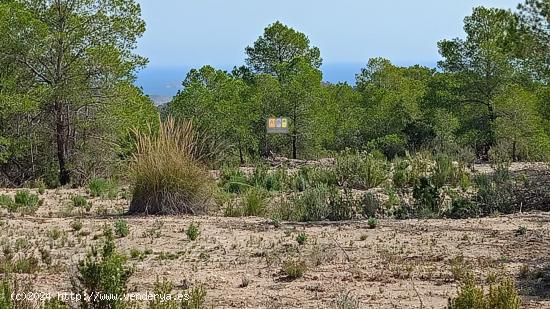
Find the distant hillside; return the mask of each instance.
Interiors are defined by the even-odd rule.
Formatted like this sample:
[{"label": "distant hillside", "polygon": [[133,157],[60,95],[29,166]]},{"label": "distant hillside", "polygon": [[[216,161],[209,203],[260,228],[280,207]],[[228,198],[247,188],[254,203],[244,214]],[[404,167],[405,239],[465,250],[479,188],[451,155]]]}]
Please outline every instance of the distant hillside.
[{"label": "distant hillside", "polygon": [[171,96],[153,95],[149,95],[150,98],[157,106],[168,103],[169,102],[173,99],[172,98]]}]

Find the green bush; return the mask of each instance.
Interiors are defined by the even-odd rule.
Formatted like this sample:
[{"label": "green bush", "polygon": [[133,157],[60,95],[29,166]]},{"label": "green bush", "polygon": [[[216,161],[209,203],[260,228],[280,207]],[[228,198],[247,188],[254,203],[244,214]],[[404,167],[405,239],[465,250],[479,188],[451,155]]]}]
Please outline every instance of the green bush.
[{"label": "green bush", "polygon": [[348,190],[344,190],[344,193],[342,194],[337,190],[334,189],[329,191],[328,211],[326,219],[333,221],[349,220],[352,219],[356,211],[356,203],[353,197],[352,192]]},{"label": "green bush", "polygon": [[461,285],[459,289],[458,295],[454,298],[449,299],[448,305],[448,309],[519,309],[521,304],[520,298],[516,289],[516,286],[514,282],[511,278],[504,278],[497,284],[491,284],[489,288],[489,292],[485,295],[482,287],[478,287],[475,282],[472,275],[470,274]]},{"label": "green bush", "polygon": [[305,262],[301,260],[291,259],[283,262],[282,269],[283,273],[285,274],[287,278],[291,279],[295,279],[299,278],[303,276],[307,270],[307,266]]},{"label": "green bush", "polygon": [[30,191],[26,190],[22,190],[17,192],[14,199],[15,203],[15,204],[27,207],[34,207],[38,205],[39,201],[39,197],[35,194],[31,194]]},{"label": "green bush", "polygon": [[268,193],[263,190],[265,189],[257,188],[253,187],[246,191],[244,195],[241,200],[241,208],[245,216],[261,216],[265,214],[267,206],[268,200]]},{"label": "green bush", "polygon": [[329,213],[329,204],[328,204],[331,191],[335,190],[334,188],[330,188],[325,185],[319,185],[307,189],[301,194],[296,196],[292,199],[293,209],[293,213],[290,218],[282,218],[287,220],[310,221],[320,221],[326,219]]},{"label": "green bush", "polygon": [[74,207],[84,207],[86,206],[88,202],[86,196],[76,195],[72,197],[71,200]]},{"label": "green bush", "polygon": [[108,198],[112,199],[117,197],[118,191],[117,186],[115,182],[111,180],[100,178],[95,178],[90,181],[88,187],[91,197],[97,197]]},{"label": "green bush", "polygon": [[15,203],[14,200],[10,196],[6,195],[0,195],[0,206],[6,207],[8,208],[13,207],[11,206]]},{"label": "green bush", "polygon": [[124,220],[120,219],[116,221],[114,225],[115,229],[115,232],[116,236],[121,238],[125,237],[129,235],[129,228],[128,223]]},{"label": "green bush", "polygon": [[481,216],[481,211],[478,204],[473,203],[473,202],[466,198],[460,196],[453,198],[451,206],[448,216],[454,219],[458,219],[475,218]]},{"label": "green bush", "polygon": [[371,141],[367,144],[367,148],[372,151],[377,150],[383,153],[387,158],[392,159],[398,156],[405,156],[407,149],[407,144],[405,139],[403,136],[395,134],[391,134],[376,139]]},{"label": "green bush", "polygon": [[[89,295],[108,294],[121,296],[127,292],[127,283],[133,271],[126,265],[126,257],[118,253],[115,246],[113,233],[111,229],[105,230],[105,238],[103,246],[101,250],[91,249],[84,260],[80,261],[77,267],[78,272],[72,281],[73,291],[82,295]],[[81,300],[80,307],[85,308],[124,308],[125,304],[124,297],[118,298],[84,298]]]},{"label": "green bush", "polygon": [[413,198],[415,199],[416,209],[416,215],[422,217],[427,218],[439,217],[440,213],[440,206],[441,200],[439,194],[439,190],[437,186],[433,184],[431,178],[422,177],[417,185],[413,188]]},{"label": "green bush", "polygon": [[379,186],[387,179],[388,173],[388,166],[386,161],[374,158],[374,156],[367,154],[345,154],[336,158],[335,170],[338,180],[339,185],[350,188],[363,190],[373,188]]},{"label": "green bush", "polygon": [[223,167],[220,172],[220,180],[219,184],[228,192],[233,193],[241,193],[247,190],[250,186],[247,178],[244,172],[237,168]]},{"label": "green bush", "polygon": [[181,304],[181,309],[206,309],[205,302],[207,293],[203,286],[196,286],[198,287],[194,287],[187,291],[187,296],[189,297],[184,297]]},{"label": "green bush", "polygon": [[375,217],[380,214],[381,210],[382,212],[381,206],[381,202],[377,199],[373,193],[369,192],[363,194],[359,202],[360,211],[363,216],[363,217],[368,218]]},{"label": "green bush", "polygon": [[214,202],[215,183],[208,171],[204,162],[208,156],[200,146],[205,137],[197,134],[189,121],[179,125],[175,124],[174,120],[170,118],[159,125],[158,132],[136,133],[136,151],[130,166],[133,189],[132,199],[128,213],[164,214],[174,214],[189,213],[194,214],[205,213]]},{"label": "green bush", "polygon": [[300,232],[296,238],[297,243],[300,245],[304,245],[306,242],[308,238],[308,236],[305,232]]},{"label": "green bush", "polygon": [[194,223],[191,223],[185,232],[189,240],[190,239],[192,241],[196,240],[198,238],[200,234],[200,230],[198,225]]},{"label": "green bush", "polygon": [[369,218],[367,222],[368,226],[370,229],[374,229],[378,226],[379,222],[376,218],[371,218],[373,217]]}]

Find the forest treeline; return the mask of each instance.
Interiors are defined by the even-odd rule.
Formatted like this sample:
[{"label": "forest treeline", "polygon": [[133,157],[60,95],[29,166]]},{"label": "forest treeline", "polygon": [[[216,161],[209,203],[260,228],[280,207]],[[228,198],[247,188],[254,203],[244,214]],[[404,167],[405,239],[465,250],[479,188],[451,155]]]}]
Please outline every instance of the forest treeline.
[{"label": "forest treeline", "polygon": [[[465,37],[438,41],[441,59],[436,69],[420,66],[400,67],[383,58],[370,59],[357,75],[355,85],[323,83],[321,51],[312,45],[306,35],[279,22],[269,25],[258,39],[245,49],[245,63],[229,72],[209,66],[191,70],[183,82],[183,88],[161,111],[162,116],[170,115],[181,120],[192,119],[196,129],[226,145],[225,159],[246,162],[274,154],[297,158],[310,158],[329,155],[349,149],[381,153],[389,158],[424,150],[446,154],[465,160],[547,160],[550,156],[550,0],[528,0],[515,10],[478,7],[464,21]],[[0,0],[0,162],[0,183],[16,186],[35,179],[42,179],[50,185],[78,184],[98,176],[111,176],[132,152],[132,130],[142,131],[159,124],[158,111],[143,91],[133,85],[136,71],[146,65],[146,59],[134,53],[136,41],[145,31],[139,5],[130,0]],[[267,135],[266,119],[271,116],[284,116],[290,119],[291,135]]]}]

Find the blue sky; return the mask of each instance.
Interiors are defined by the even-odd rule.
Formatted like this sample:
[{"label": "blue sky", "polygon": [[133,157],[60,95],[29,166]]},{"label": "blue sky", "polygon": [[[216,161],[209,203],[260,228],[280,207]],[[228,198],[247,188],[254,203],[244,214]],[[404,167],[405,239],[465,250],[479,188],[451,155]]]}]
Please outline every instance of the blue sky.
[{"label": "blue sky", "polygon": [[399,65],[421,64],[434,67],[439,58],[435,42],[446,38],[463,37],[462,19],[471,13],[472,8],[480,5],[514,9],[521,0],[388,0],[384,1],[370,0],[279,0],[275,1],[255,0],[136,0],[142,5],[142,14],[147,24],[147,31],[140,40],[137,52],[149,58],[149,65],[138,74],[137,84],[143,88],[148,95],[175,95],[189,69],[208,64],[224,69],[243,64],[245,47],[252,44],[268,25],[278,20],[308,35],[313,45],[320,48],[325,63],[322,68],[325,80],[332,82],[344,81],[353,82],[355,74],[373,57],[384,57]]}]

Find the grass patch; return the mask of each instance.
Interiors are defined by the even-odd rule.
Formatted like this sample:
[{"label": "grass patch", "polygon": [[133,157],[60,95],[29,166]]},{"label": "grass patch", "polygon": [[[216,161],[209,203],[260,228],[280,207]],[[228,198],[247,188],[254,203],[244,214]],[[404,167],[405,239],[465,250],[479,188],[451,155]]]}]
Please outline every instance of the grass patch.
[{"label": "grass patch", "polygon": [[173,119],[169,118],[168,120],[160,124],[158,130],[154,131],[151,127],[148,133],[136,132],[136,151],[130,168],[133,182],[133,192],[129,213],[159,214],[174,214],[187,213],[196,214],[205,213],[213,202],[214,183],[202,161],[205,156],[201,147],[204,138],[197,134],[193,128],[191,122],[185,122],[177,125]]}]

